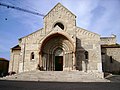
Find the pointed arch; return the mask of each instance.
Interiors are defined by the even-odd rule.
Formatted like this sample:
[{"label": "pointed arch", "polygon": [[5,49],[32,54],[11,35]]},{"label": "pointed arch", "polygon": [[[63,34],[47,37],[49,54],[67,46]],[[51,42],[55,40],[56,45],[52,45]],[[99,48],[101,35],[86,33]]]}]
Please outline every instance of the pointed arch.
[{"label": "pointed arch", "polygon": [[[72,59],[73,55],[72,57],[74,50],[74,45],[71,39],[63,34],[56,32],[58,33],[51,34],[46,37],[42,42],[42,43],[40,47],[40,53],[41,51],[40,55],[41,53],[42,66],[45,68],[43,69],[49,71],[54,70],[52,71],[56,70],[54,71],[59,70],[63,70],[63,67],[70,68],[74,67],[73,66],[73,57]],[[62,61],[62,66],[59,64],[57,63],[60,63],[55,60],[60,60],[58,59],[62,60],[61,63]],[[61,56],[59,56],[59,50],[63,51],[62,52]],[[58,69],[57,65],[60,65],[61,69]],[[57,54],[58,56],[56,56]]]},{"label": "pointed arch", "polygon": [[42,51],[44,45],[50,40],[55,37],[62,37],[68,40],[71,44],[73,48],[73,52],[75,52],[74,44],[73,43],[72,38],[68,35],[64,33],[60,32],[56,32],[54,33],[53,33],[49,35],[45,38],[43,39],[39,48],[40,52]]}]

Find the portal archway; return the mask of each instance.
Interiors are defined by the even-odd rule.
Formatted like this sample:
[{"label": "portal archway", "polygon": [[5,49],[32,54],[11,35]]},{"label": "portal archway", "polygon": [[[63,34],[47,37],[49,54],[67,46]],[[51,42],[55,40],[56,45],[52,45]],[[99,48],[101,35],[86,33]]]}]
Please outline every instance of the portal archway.
[{"label": "portal archway", "polygon": [[41,56],[42,64],[41,66],[45,69],[43,70],[50,71],[62,71],[66,69],[72,68],[73,66],[73,55],[74,47],[72,42],[71,44],[71,41],[65,36],[61,34],[55,33],[57,34],[53,34],[46,38],[42,43],[41,50],[40,49],[41,53],[40,52]]}]

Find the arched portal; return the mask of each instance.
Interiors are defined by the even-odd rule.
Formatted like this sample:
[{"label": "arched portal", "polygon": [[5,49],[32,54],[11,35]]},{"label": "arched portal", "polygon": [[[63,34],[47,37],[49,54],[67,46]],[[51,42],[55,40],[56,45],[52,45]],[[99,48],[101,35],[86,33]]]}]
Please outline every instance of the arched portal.
[{"label": "arched portal", "polygon": [[40,49],[41,53],[41,57],[42,63],[41,61],[42,65],[41,66],[45,69],[43,70],[50,71],[62,71],[66,69],[72,69],[73,65],[73,55],[74,47],[72,42],[65,36],[61,34],[56,33],[56,34],[51,35],[45,39],[42,43],[41,50]]}]

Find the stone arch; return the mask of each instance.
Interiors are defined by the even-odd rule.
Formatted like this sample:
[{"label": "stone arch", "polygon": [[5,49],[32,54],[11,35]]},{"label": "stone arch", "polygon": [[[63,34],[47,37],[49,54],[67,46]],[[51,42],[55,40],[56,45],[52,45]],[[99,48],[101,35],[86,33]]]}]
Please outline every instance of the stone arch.
[{"label": "stone arch", "polygon": [[64,26],[61,22],[57,22],[54,26],[54,27],[58,26],[63,30],[64,30]]},{"label": "stone arch", "polygon": [[[60,32],[57,32],[53,33],[47,36],[40,42],[38,43],[42,43],[41,44],[39,48],[40,52],[43,50],[41,50],[45,43],[52,38],[56,36],[62,36],[69,40],[69,41],[72,45],[74,49],[74,46],[72,38],[68,35],[64,33]],[[76,50],[72,51],[75,52],[75,51]]]},{"label": "stone arch", "polygon": [[64,29],[61,29],[65,31],[67,27],[66,23],[65,22],[61,20],[58,20],[54,22],[52,26],[53,29],[55,25],[60,23],[61,24],[64,26]]},{"label": "stone arch", "polygon": [[[58,70],[60,69],[56,69],[56,61],[55,52],[58,48],[62,49],[64,53],[63,56],[61,56],[63,64],[62,68],[61,70],[65,69],[63,67],[69,68],[70,66],[72,69],[73,61],[72,59],[74,50],[74,44],[73,46],[72,40],[68,40],[71,38],[68,38],[65,36],[59,33],[55,33],[57,34],[53,34],[44,39],[44,41],[42,43],[40,50],[41,54],[40,52],[41,55],[42,65],[43,66],[45,70],[50,71],[48,70],[52,71],[51,70],[55,71],[53,70]],[[58,59],[60,58],[58,57],[57,57]]]},{"label": "stone arch", "polygon": [[64,50],[61,48],[59,47],[55,49],[53,53],[56,55],[54,56],[63,56],[64,54]]}]

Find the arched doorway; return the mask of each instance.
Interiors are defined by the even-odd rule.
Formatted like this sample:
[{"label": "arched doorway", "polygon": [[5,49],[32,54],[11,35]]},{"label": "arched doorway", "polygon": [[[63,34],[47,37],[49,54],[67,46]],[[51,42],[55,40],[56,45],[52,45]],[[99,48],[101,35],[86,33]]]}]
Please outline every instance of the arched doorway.
[{"label": "arched doorway", "polygon": [[55,71],[63,71],[63,56],[64,56],[62,48],[57,48],[54,53],[55,53]]},{"label": "arched doorway", "polygon": [[41,50],[41,61],[42,59],[41,64],[42,64],[41,66],[45,69],[43,70],[50,71],[62,71],[66,69],[74,67],[73,66],[73,53],[74,47],[70,40],[68,38],[61,34],[56,33],[56,34],[51,35],[45,39],[42,43]]}]

